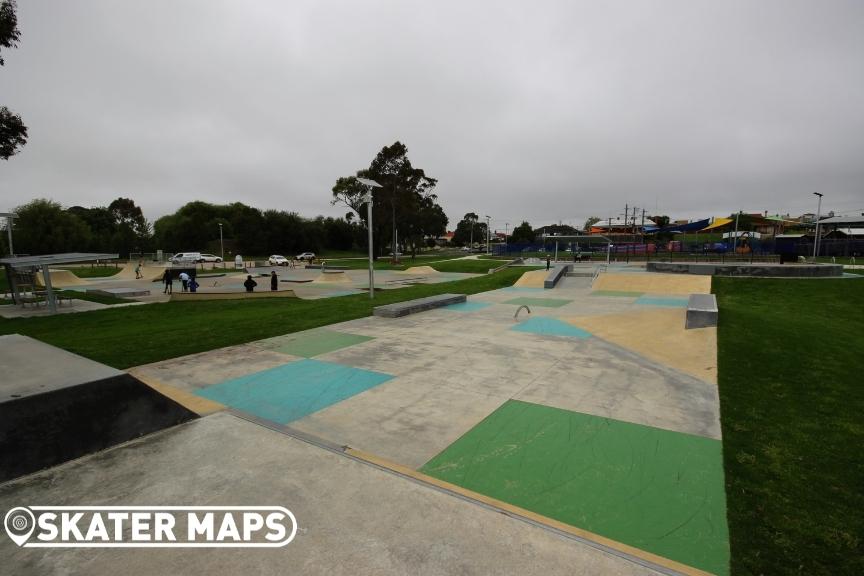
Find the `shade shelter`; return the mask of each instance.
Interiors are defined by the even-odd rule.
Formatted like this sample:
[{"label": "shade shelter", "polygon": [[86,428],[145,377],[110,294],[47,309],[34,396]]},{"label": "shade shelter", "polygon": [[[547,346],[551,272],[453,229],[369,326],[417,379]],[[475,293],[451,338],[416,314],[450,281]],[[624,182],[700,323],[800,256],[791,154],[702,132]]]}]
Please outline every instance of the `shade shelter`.
[{"label": "shade shelter", "polygon": [[116,260],[119,256],[118,254],[96,253],[63,253],[31,256],[14,256],[0,259],[0,263],[4,266],[14,303],[22,303],[26,292],[34,293],[36,288],[35,277],[36,272],[41,270],[44,279],[45,297],[51,312],[56,313],[57,302],[51,282],[50,266],[108,260]]}]

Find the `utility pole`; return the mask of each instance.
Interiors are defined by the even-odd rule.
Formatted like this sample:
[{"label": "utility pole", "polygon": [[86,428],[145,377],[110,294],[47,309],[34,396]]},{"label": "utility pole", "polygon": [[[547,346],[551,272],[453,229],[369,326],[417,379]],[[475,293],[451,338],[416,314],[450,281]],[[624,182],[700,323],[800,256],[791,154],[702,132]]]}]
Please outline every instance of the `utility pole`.
[{"label": "utility pole", "polygon": [[641,239],[642,244],[644,245],[645,241],[644,227],[645,215],[645,210],[644,207],[641,211],[641,223],[640,227]]},{"label": "utility pole", "polygon": [[735,224],[735,229],[733,241],[733,256],[736,254],[737,246],[738,231],[739,219],[741,212],[740,209],[736,215]]},{"label": "utility pole", "polygon": [[816,219],[815,225],[814,248],[813,259],[814,257],[814,262],[818,254],[819,234],[819,223],[821,216],[821,202],[823,194],[817,192],[813,192],[813,194],[818,196],[818,203]]},{"label": "utility pole", "polygon": [[487,221],[487,235],[486,250],[487,256],[490,252],[490,248],[491,232],[490,225],[491,221],[491,217],[487,214],[485,217]]}]

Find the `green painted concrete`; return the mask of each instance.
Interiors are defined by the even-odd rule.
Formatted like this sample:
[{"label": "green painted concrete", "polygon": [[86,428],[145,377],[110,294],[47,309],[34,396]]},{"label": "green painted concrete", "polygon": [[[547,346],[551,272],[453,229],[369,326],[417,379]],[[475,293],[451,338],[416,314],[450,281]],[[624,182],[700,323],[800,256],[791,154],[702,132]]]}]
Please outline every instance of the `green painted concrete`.
[{"label": "green painted concrete", "polygon": [[643,295],[643,292],[631,291],[602,290],[601,290],[598,290],[591,292],[590,296],[600,296],[623,297],[633,297],[637,298]]},{"label": "green painted concrete", "polygon": [[523,305],[533,306],[552,307],[556,308],[568,304],[573,301],[566,299],[544,298],[520,297],[505,301],[504,304]]},{"label": "green painted concrete", "polygon": [[728,574],[729,554],[721,441],[529,403],[510,400],[425,465],[421,471],[435,477],[662,556],[720,575]]},{"label": "green painted concrete", "polygon": [[272,349],[276,351],[291,355],[309,358],[365,342],[374,339],[366,336],[345,333],[324,329],[314,330],[314,331],[299,333],[289,341]]}]

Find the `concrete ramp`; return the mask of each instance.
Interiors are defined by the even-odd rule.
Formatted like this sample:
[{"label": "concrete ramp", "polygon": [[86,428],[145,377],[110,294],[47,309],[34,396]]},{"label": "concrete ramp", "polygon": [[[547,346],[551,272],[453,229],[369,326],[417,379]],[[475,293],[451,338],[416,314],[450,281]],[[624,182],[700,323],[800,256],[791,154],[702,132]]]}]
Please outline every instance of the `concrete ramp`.
[{"label": "concrete ramp", "polygon": [[640,273],[634,274],[603,272],[593,284],[594,291],[625,291],[658,294],[673,294],[688,295],[694,293],[711,293],[711,276],[698,276],[652,273]]},{"label": "concrete ramp", "polygon": [[326,284],[339,283],[346,283],[350,284],[354,282],[349,275],[343,271],[339,271],[337,272],[322,272],[317,278],[312,281],[313,284],[326,283]]},{"label": "concrete ramp", "polygon": [[196,418],[196,414],[158,392],[131,375],[24,336],[13,334],[0,337],[0,466],[0,483],[5,481],[65,462],[150,433]]},{"label": "concrete ramp", "polygon": [[[75,275],[72,271],[64,269],[50,269],[50,276],[52,287],[61,288],[71,286],[78,286],[88,284],[87,281]],[[36,284],[40,287],[45,287],[44,278],[42,272],[36,272]]]},{"label": "concrete ramp", "polygon": [[534,270],[533,271],[525,272],[514,284],[515,287],[535,288],[544,288],[544,281],[548,273],[546,270]]},{"label": "concrete ramp", "polygon": [[439,274],[441,273],[430,266],[412,266],[403,271],[398,271],[395,273],[404,274]]}]

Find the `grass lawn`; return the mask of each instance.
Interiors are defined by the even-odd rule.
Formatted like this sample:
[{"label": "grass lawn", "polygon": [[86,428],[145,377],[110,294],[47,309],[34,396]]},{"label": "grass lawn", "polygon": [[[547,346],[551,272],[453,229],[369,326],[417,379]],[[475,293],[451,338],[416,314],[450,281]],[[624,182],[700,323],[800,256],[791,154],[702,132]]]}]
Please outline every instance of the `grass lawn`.
[{"label": "grass lawn", "polygon": [[268,299],[225,301],[175,302],[109,309],[79,314],[17,319],[0,319],[0,334],[18,333],[27,335],[117,368],[123,368],[317,327],[370,315],[375,306],[448,292],[471,294],[512,285],[526,270],[517,268],[469,279],[432,285],[418,285],[397,290],[377,291],[373,301],[365,294],[318,300],[284,299]]},{"label": "grass lawn", "polygon": [[720,317],[718,336],[719,386],[733,574],[864,575],[864,388],[861,376],[864,372],[864,281],[851,279],[799,280],[714,278],[713,285],[719,301]]}]

